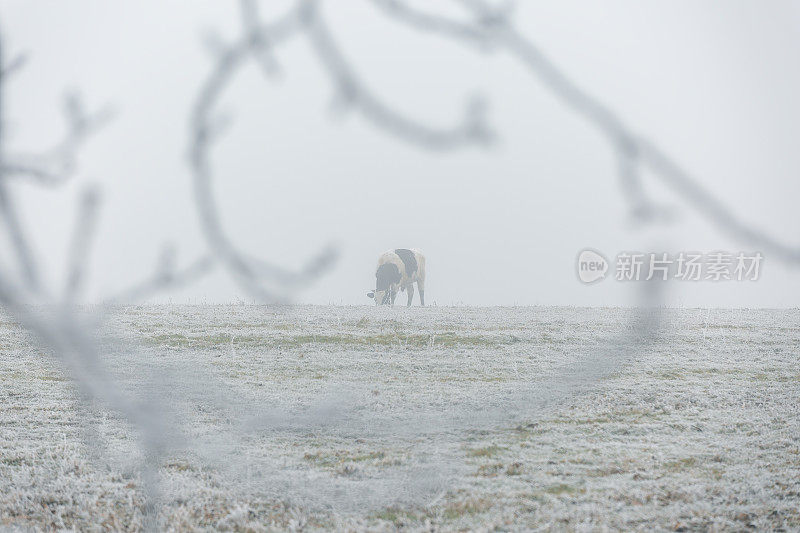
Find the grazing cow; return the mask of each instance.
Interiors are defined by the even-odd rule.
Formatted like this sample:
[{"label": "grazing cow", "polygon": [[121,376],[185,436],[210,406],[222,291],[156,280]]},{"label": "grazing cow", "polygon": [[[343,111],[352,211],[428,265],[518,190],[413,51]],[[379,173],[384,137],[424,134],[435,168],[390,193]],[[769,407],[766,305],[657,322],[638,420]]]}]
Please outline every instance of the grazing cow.
[{"label": "grazing cow", "polygon": [[425,267],[425,257],[418,249],[397,249],[387,251],[380,255],[376,272],[376,289],[366,294],[375,300],[376,305],[389,304],[393,305],[398,291],[408,291],[408,300],[407,305],[411,306],[414,294],[414,285],[416,281],[419,291],[420,305],[424,307]]}]

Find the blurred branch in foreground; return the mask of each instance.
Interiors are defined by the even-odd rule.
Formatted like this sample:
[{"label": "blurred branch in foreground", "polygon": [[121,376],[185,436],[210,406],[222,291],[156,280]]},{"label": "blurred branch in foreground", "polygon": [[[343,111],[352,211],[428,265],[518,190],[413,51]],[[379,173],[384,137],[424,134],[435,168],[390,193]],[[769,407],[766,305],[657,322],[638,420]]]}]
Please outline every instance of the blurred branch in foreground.
[{"label": "blurred branch in foreground", "polygon": [[391,17],[421,31],[437,33],[443,37],[471,45],[482,51],[500,49],[507,51],[575,112],[600,131],[608,140],[620,160],[620,183],[634,218],[642,222],[652,222],[671,218],[668,211],[645,196],[640,167],[646,166],[659,179],[720,231],[738,240],[772,254],[776,259],[795,265],[800,264],[800,247],[786,244],[767,233],[754,228],[727,207],[695,177],[672,158],[656,142],[638,135],[633,128],[623,122],[618,114],[568,77],[537,45],[514,26],[509,2],[498,7],[481,0],[456,0],[472,17],[472,22],[462,22],[414,9],[402,0],[371,0],[374,4]]},{"label": "blurred branch in foreground", "polygon": [[[433,125],[399,112],[368,88],[343,54],[317,0],[298,0],[289,11],[269,23],[260,21],[256,1],[241,0],[242,28],[237,40],[228,44],[211,35],[206,41],[214,56],[211,71],[199,88],[191,109],[189,152],[197,208],[208,251],[184,267],[177,267],[175,248],[165,247],[152,274],[111,300],[111,304],[137,301],[198,280],[219,264],[252,296],[266,303],[285,303],[332,267],[338,252],[331,246],[313,255],[302,268],[292,270],[239,249],[224,229],[212,185],[212,149],[229,121],[217,111],[220,99],[246,61],[252,58],[268,77],[282,69],[274,53],[276,47],[295,37],[306,37],[317,60],[333,85],[337,105],[357,112],[380,131],[424,150],[443,151],[487,145],[494,136],[486,121],[486,102],[482,96],[467,97],[462,118],[448,126]],[[45,186],[59,185],[75,174],[76,154],[87,139],[110,117],[110,112],[89,113],[76,95],[65,99],[66,139],[37,155],[14,155],[5,152],[3,89],[9,77],[25,64],[22,57],[5,64],[0,46],[0,218],[11,243],[14,268],[0,267],[0,303],[5,311],[26,328],[70,370],[86,398],[99,400],[124,416],[138,431],[145,460],[141,467],[145,484],[147,528],[156,529],[158,510],[158,468],[170,445],[179,439],[179,428],[171,424],[167,407],[154,406],[158,396],[145,403],[123,392],[118,381],[105,370],[97,332],[81,319],[74,305],[91,280],[87,268],[101,205],[99,191],[89,187],[80,198],[61,297],[43,286],[31,239],[24,228],[11,185],[14,178]],[[653,142],[639,136],[614,112],[572,81],[513,25],[510,6],[497,8],[478,0],[461,0],[472,20],[463,22],[415,10],[396,0],[373,0],[374,4],[393,19],[481,50],[504,49],[607,138],[620,160],[620,181],[633,213],[644,222],[659,219],[664,211],[645,196],[640,167],[646,166],[689,205],[730,235],[792,264],[800,263],[800,251],[746,224]],[[644,348],[657,336],[658,316],[622,327],[623,348],[595,346],[587,350],[579,370],[568,369],[560,378],[562,384],[521,394],[529,410],[587,387]],[[259,417],[257,413],[249,419],[256,428],[273,426],[283,419],[280,415]],[[45,304],[55,309],[52,314],[32,312],[30,304]],[[334,420],[350,407],[346,405],[334,414],[326,412],[322,418]],[[660,298],[645,299],[645,305],[658,307]],[[353,426],[366,427],[365,421],[354,415]],[[418,425],[411,421],[408,432],[418,431]],[[275,228],[275,237],[280,238],[285,228]]]}]

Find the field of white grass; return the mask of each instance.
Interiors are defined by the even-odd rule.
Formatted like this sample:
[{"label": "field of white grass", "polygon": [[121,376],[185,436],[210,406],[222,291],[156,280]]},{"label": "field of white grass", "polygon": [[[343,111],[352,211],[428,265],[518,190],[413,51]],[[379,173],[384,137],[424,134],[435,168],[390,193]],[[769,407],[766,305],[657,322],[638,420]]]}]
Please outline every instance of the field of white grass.
[{"label": "field of white grass", "polygon": [[[8,318],[0,320],[0,529],[140,530],[146,522],[146,495],[157,500],[158,530],[532,530],[800,530],[800,310],[665,310],[641,314],[627,309],[430,307],[426,308],[209,306],[143,306],[120,309],[104,324],[100,344],[106,379],[98,385],[123,393],[138,405],[143,418],[134,424],[82,391],[82,370],[54,359]],[[148,457],[158,463],[157,484],[149,485],[141,469]],[[637,334],[646,322],[652,335]]]}]

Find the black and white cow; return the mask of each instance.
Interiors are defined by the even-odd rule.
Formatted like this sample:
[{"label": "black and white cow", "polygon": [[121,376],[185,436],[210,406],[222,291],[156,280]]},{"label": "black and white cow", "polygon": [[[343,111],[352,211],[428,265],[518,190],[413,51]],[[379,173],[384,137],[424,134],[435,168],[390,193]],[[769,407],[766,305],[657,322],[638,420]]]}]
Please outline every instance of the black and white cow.
[{"label": "black and white cow", "polygon": [[374,291],[370,291],[367,296],[374,299],[376,305],[390,304],[393,306],[398,290],[409,292],[407,305],[411,306],[414,294],[414,285],[415,281],[419,290],[420,300],[420,305],[424,306],[425,270],[425,257],[418,249],[395,249],[387,251],[380,255],[376,271],[376,287]]}]

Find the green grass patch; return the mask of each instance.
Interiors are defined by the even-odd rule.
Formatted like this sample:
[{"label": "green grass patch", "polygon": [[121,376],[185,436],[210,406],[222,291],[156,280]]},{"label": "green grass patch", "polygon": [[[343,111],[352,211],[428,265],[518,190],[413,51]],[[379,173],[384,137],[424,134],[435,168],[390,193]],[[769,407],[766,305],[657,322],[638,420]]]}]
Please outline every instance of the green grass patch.
[{"label": "green grass patch", "polygon": [[17,466],[30,465],[26,458],[17,456],[15,457],[4,457],[0,458],[0,463],[9,466]]},{"label": "green grass patch", "polygon": [[402,526],[419,521],[420,517],[413,512],[394,507],[392,507],[377,512],[371,515],[372,519],[388,521],[389,522],[396,526]]},{"label": "green grass patch", "polygon": [[386,453],[382,451],[356,453],[343,450],[328,452],[305,453],[303,459],[318,466],[328,468],[336,468],[341,466],[346,463],[373,463],[384,464],[392,462],[388,460]]}]

